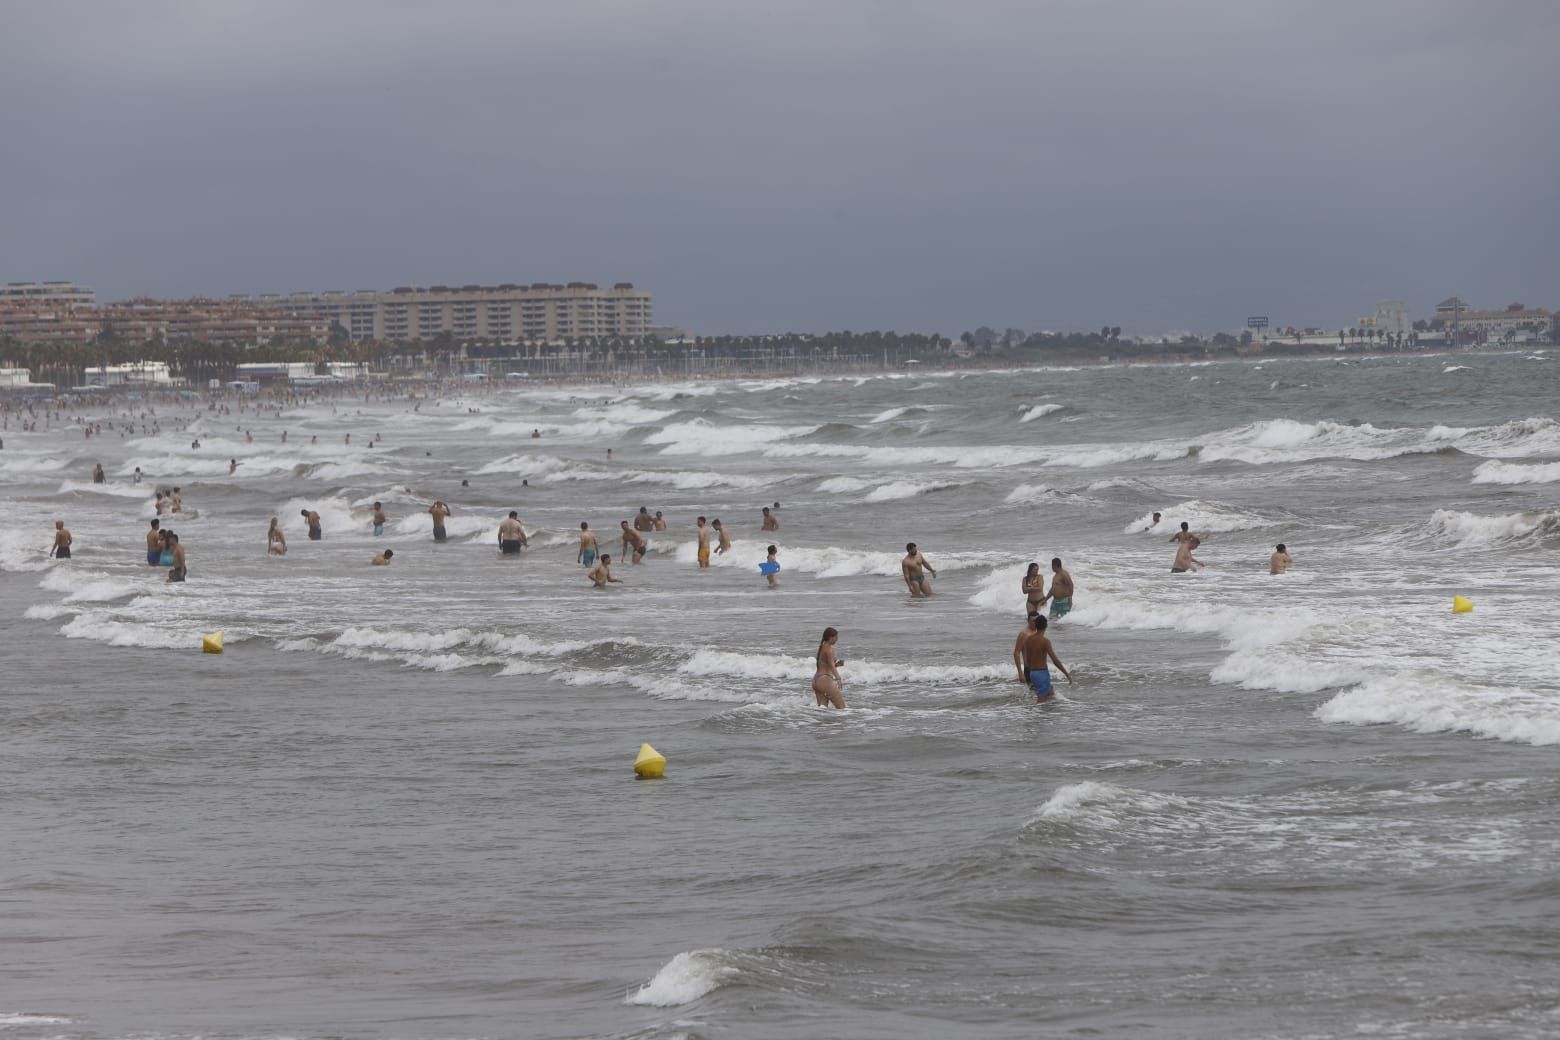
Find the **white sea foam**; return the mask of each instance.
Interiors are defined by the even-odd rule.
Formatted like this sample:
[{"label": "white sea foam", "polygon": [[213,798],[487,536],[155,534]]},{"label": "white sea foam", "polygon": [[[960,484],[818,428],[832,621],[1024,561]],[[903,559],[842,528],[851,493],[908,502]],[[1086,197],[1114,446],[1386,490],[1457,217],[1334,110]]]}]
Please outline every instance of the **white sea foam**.
[{"label": "white sea foam", "polygon": [[1027,423],[1063,409],[1064,405],[1053,403],[1044,403],[1027,409],[1020,417],[1020,423]]},{"label": "white sea foam", "polygon": [[1195,500],[1164,508],[1161,522],[1155,527],[1151,512],[1129,523],[1123,530],[1125,534],[1165,531],[1166,536],[1178,530],[1181,522],[1187,522],[1194,532],[1230,532],[1270,526],[1272,522],[1260,516],[1222,502]]},{"label": "white sea foam", "polygon": [[1483,463],[1475,469],[1472,479],[1473,484],[1519,485],[1523,484],[1560,482],[1560,462],[1555,462],[1526,465],[1491,460]]},{"label": "white sea foam", "polygon": [[723,456],[758,450],[773,443],[807,435],[816,431],[819,426],[719,425],[700,419],[671,424],[645,437],[644,444],[661,446],[661,455],[709,454]]},{"label": "white sea foam", "polygon": [[676,1006],[691,1003],[730,981],[739,974],[738,969],[720,960],[727,952],[717,948],[681,952],[663,966],[649,982],[627,998],[629,1004],[663,1007]]},{"label": "white sea foam", "polygon": [[908,411],[908,407],[898,407],[883,411],[869,421],[872,425],[891,421],[898,418]]},{"label": "white sea foam", "polygon": [[64,603],[103,602],[135,595],[146,591],[144,584],[129,582],[96,572],[61,568],[54,568],[46,573],[39,583],[40,587],[53,591],[66,593]]},{"label": "white sea foam", "polygon": [[1004,501],[1009,504],[1037,504],[1056,501],[1064,497],[1063,493],[1044,485],[1021,484],[1008,494]]},{"label": "white sea foam", "polygon": [[863,501],[871,503],[903,500],[942,490],[964,486],[961,482],[951,481],[896,481],[876,487],[866,495]]},{"label": "white sea foam", "polygon": [[49,1025],[60,1025],[72,1023],[73,1019],[62,1015],[15,1012],[0,1012],[0,1028]]},{"label": "white sea foam", "polygon": [[1436,510],[1422,529],[1436,542],[1464,549],[1500,547],[1531,539],[1536,535],[1560,532],[1560,510],[1544,512],[1534,511],[1492,516],[1449,510]]},{"label": "white sea foam", "polygon": [[1560,744],[1560,696],[1518,688],[1504,688],[1481,685],[1467,677],[1449,678],[1422,671],[1401,673],[1367,682],[1339,693],[1316,710],[1316,717],[1326,722],[1363,725],[1393,723],[1418,732],[1463,732],[1504,741],[1542,745]]},{"label": "white sea foam", "polygon": [[819,492],[829,494],[846,494],[860,491],[873,486],[873,482],[861,478],[841,476],[826,479],[815,488]]},{"label": "white sea foam", "polygon": [[150,490],[130,484],[108,482],[100,484],[87,481],[65,480],[59,487],[58,494],[89,493],[128,498],[143,499],[152,495]]}]

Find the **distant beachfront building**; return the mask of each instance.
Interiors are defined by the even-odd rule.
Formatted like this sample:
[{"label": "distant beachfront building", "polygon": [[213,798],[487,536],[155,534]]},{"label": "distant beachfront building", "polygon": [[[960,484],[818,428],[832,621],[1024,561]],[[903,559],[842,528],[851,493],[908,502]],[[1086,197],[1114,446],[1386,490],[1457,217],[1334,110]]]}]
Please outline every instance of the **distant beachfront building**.
[{"label": "distant beachfront building", "polygon": [[89,288],[80,286],[68,281],[46,281],[42,282],[10,282],[0,287],[0,307],[18,304],[40,304],[67,307],[92,307],[95,303],[95,293]]},{"label": "distant beachfront building", "polygon": [[505,342],[555,341],[574,338],[645,337],[652,320],[651,294],[624,281],[604,290],[595,283],[573,282],[565,284],[533,283],[529,285],[402,287],[386,292],[368,290],[259,296],[245,299],[320,317],[341,328],[350,339],[411,342],[447,337],[458,343],[486,340]]},{"label": "distant beachfront building", "polygon": [[130,386],[171,386],[174,382],[167,364],[162,362],[141,361],[127,364],[85,368],[84,376],[86,385],[101,387]]},{"label": "distant beachfront building", "polygon": [[1436,306],[1435,317],[1449,327],[1455,327],[1464,332],[1472,332],[1498,337],[1523,331],[1544,332],[1552,327],[1554,312],[1544,308],[1528,308],[1516,301],[1501,310],[1473,309],[1457,297],[1451,297]]},{"label": "distant beachfront building", "polygon": [[1377,304],[1374,315],[1369,324],[1381,333],[1408,335],[1412,330],[1411,323],[1407,316],[1405,301],[1385,301]]},{"label": "distant beachfront building", "polygon": [[651,294],[623,281],[606,290],[593,283],[401,288],[385,292],[371,291],[246,295],[168,301],[142,298],[97,307],[92,291],[65,282],[15,283],[0,291],[0,335],[24,342],[54,342],[81,345],[104,339],[128,343],[183,340],[254,347],[276,339],[322,343],[335,334],[351,339],[401,342],[449,340],[456,344],[484,341],[512,343],[647,336],[652,317]]}]

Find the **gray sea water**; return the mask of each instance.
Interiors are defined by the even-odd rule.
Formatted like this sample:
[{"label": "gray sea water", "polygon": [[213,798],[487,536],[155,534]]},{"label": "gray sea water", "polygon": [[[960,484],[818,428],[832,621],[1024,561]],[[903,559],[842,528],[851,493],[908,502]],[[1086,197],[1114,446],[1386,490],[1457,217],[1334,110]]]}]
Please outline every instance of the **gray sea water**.
[{"label": "gray sea water", "polygon": [[[435,401],[341,399],[262,415],[161,405],[162,435],[86,439],[71,422],[4,434],[0,479],[0,1040],[675,1037],[1531,1038],[1560,1036],[1560,675],[1556,551],[1560,546],[1560,361],[1518,353],[493,391]],[[1064,558],[1079,592],[1054,641],[1078,681],[1038,708],[1011,675],[1026,563]],[[642,504],[670,519],[641,567],[614,565],[623,585],[592,591],[573,559],[579,521],[609,535]],[[142,558],[152,488],[178,484],[189,513],[167,519],[188,549],[190,581],[171,587]],[[813,648],[828,625],[840,628],[847,711],[817,709],[808,688]],[[693,519],[702,513],[732,527],[736,545],[704,573],[694,566]],[[908,598],[896,562],[913,539],[941,573],[930,600]],[[1168,534],[1182,519],[1206,534],[1200,574],[1170,575]],[[764,587],[759,507],[779,501],[781,586]],[[534,543],[518,562],[496,555],[496,522],[515,507]],[[630,764],[646,740],[669,758],[665,780],[635,781]],[[75,532],[73,560],[44,558],[55,516]],[[451,502],[450,542],[431,542],[428,502]],[[1292,573],[1270,577],[1265,560],[1279,540],[1295,554]],[[268,517],[281,517],[292,551],[265,555]],[[323,514],[324,540],[305,540],[300,508]],[[392,516],[382,539],[367,521],[375,498]],[[211,630],[226,631],[226,654],[198,652]]]}]

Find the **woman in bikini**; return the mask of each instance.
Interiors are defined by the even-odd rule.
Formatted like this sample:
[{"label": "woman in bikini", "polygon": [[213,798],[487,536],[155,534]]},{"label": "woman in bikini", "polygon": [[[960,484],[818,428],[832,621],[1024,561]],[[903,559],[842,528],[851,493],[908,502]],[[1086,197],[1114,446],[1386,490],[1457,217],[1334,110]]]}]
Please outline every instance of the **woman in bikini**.
[{"label": "woman in bikini", "polygon": [[287,551],[285,538],[277,518],[273,517],[270,521],[268,536],[268,553],[274,555],[285,555]]},{"label": "woman in bikini", "polygon": [[815,674],[812,681],[812,688],[818,706],[831,706],[837,709],[844,709],[846,705],[841,692],[842,681],[838,668],[844,663],[835,657],[835,646],[839,634],[834,627],[825,628],[815,656]]},{"label": "woman in bikini", "polygon": [[1031,618],[1039,613],[1041,604],[1044,598],[1044,576],[1039,572],[1039,563],[1033,562],[1028,565],[1028,570],[1022,581],[1022,591],[1026,594],[1027,604],[1027,613]]}]

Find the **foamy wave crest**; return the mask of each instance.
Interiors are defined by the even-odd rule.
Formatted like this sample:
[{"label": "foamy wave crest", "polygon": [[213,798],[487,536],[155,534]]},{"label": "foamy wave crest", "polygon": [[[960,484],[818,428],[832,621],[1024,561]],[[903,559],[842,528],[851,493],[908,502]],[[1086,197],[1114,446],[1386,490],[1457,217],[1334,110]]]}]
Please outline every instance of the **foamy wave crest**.
[{"label": "foamy wave crest", "polygon": [[929,481],[925,482],[905,481],[897,481],[879,486],[865,496],[863,501],[871,503],[902,500],[942,490],[964,486],[963,482],[947,481]]},{"label": "foamy wave crest", "polygon": [[321,499],[309,498],[291,498],[276,513],[285,532],[306,537],[307,523],[302,515],[302,510],[306,509],[319,513],[323,536],[351,533],[360,528],[364,534],[369,530],[366,514],[361,520],[355,517],[350,502],[341,496]]},{"label": "foamy wave crest", "polygon": [[1043,820],[1062,820],[1110,829],[1118,828],[1130,822],[1132,818],[1148,813],[1167,813],[1187,809],[1191,803],[1186,799],[1175,796],[1147,792],[1096,781],[1085,781],[1060,787],[1037,810],[1031,822]]},{"label": "foamy wave crest", "polygon": [[473,472],[479,475],[508,475],[527,478],[534,478],[552,474],[578,465],[554,456],[526,454],[515,454],[487,463]]},{"label": "foamy wave crest", "polygon": [[1443,369],[1443,374],[1447,374],[1462,371],[1471,371],[1470,366],[1452,365],[1453,366],[1448,366]]},{"label": "foamy wave crest", "polygon": [[1269,526],[1272,522],[1263,517],[1217,501],[1192,500],[1175,506],[1167,507],[1157,528],[1153,523],[1152,513],[1146,514],[1126,526],[1123,532],[1129,534],[1151,531],[1165,531],[1166,537],[1178,530],[1180,522],[1187,522],[1195,532],[1229,532]]},{"label": "foamy wave crest", "polygon": [[1560,462],[1525,465],[1492,461],[1483,463],[1475,469],[1472,479],[1473,484],[1513,485],[1560,482]]},{"label": "foamy wave crest", "polygon": [[873,482],[859,478],[842,476],[825,479],[816,488],[817,492],[832,494],[846,494],[860,491],[873,486]]},{"label": "foamy wave crest", "polygon": [[[774,681],[807,681],[814,673],[814,661],[809,657],[773,655],[767,656],[706,649],[698,651],[678,667],[678,671],[686,675],[729,677]],[[918,685],[949,684],[967,684],[1008,678],[1008,668],[995,666],[913,666],[850,659],[840,668],[848,684],[876,685],[890,683],[910,683]]]},{"label": "foamy wave crest", "polygon": [[0,1012],[0,1028],[43,1025],[58,1025],[69,1024],[74,1020],[61,1015],[12,1012]]},{"label": "foamy wave crest", "polygon": [[1338,694],[1315,710],[1316,717],[1325,722],[1362,725],[1393,723],[1417,732],[1462,732],[1502,741],[1540,745],[1560,744],[1560,697],[1552,692],[1546,695],[1520,688],[1495,688],[1477,685],[1465,676],[1453,680],[1406,673],[1367,682]]},{"label": "foamy wave crest", "polygon": [[1448,543],[1457,548],[1472,549],[1504,546],[1534,539],[1560,531],[1560,510],[1544,512],[1534,511],[1495,516],[1487,516],[1451,510],[1436,510],[1422,529],[1436,542]]},{"label": "foamy wave crest", "polygon": [[[69,638],[87,639],[106,643],[113,646],[170,649],[191,649],[199,647],[199,635],[189,630],[174,631],[149,624],[121,621],[89,613],[82,613],[60,628],[61,634]],[[235,636],[230,630],[227,638],[229,643],[237,641]]]},{"label": "foamy wave crest", "polygon": [[1039,504],[1045,502],[1057,501],[1063,497],[1063,493],[1044,485],[1021,484],[1008,494],[1004,501],[1009,504]]},{"label": "foamy wave crest", "polygon": [[1028,408],[1020,417],[1020,423],[1027,423],[1062,410],[1063,405],[1054,403],[1045,403]]},{"label": "foamy wave crest", "polygon": [[899,407],[886,410],[880,413],[869,421],[872,424],[888,422],[898,418],[910,409],[906,407]]},{"label": "foamy wave crest", "polygon": [[604,407],[591,407],[576,409],[573,413],[574,418],[591,421],[606,421],[620,424],[641,425],[657,423],[676,414],[673,410],[650,409],[627,401],[618,401]]},{"label": "foamy wave crest", "polygon": [[[695,490],[719,486],[747,489],[769,486],[776,482],[770,478],[700,471],[642,471],[627,479],[629,483],[663,484],[679,490]],[[621,478],[621,474],[607,474],[607,476]]]},{"label": "foamy wave crest", "polygon": [[659,1007],[670,1007],[691,1003],[732,980],[739,975],[738,969],[722,960],[728,954],[723,950],[715,948],[679,953],[663,966],[649,982],[626,998],[629,1004]]},{"label": "foamy wave crest", "polygon": [[134,485],[114,483],[105,483],[99,484],[86,481],[66,480],[60,486],[58,494],[79,493],[88,493],[130,498],[143,499],[149,496],[150,492]]},{"label": "foamy wave crest", "polygon": [[670,424],[661,430],[650,434],[643,440],[646,445],[660,445],[663,455],[707,454],[728,455],[758,450],[773,443],[807,435],[816,431],[819,426],[718,425],[699,418],[685,422]]},{"label": "foamy wave crest", "polygon": [[1457,449],[1473,454],[1499,458],[1512,458],[1551,455],[1560,455],[1560,422],[1550,418],[1530,417],[1493,426],[1456,431],[1456,436],[1452,439]]},{"label": "foamy wave crest", "polygon": [[145,591],[143,586],[110,577],[100,573],[55,568],[47,573],[39,583],[40,587],[53,591],[65,593],[64,601],[68,603],[89,602],[103,602],[135,595]]},{"label": "foamy wave crest", "polygon": [[1260,649],[1239,651],[1231,654],[1209,673],[1213,682],[1233,684],[1245,689],[1266,690],[1289,693],[1314,693],[1359,682],[1365,678],[1360,667],[1348,664],[1320,664],[1272,647],[1264,647]]},{"label": "foamy wave crest", "polygon": [[53,535],[46,529],[36,532],[0,529],[0,570],[15,572],[40,571],[50,568],[53,562],[46,554]]},{"label": "foamy wave crest", "polygon": [[0,454],[0,472],[21,474],[26,473],[57,473],[62,470],[69,468],[69,464],[64,460],[52,457],[32,457],[18,453],[5,452]]}]

